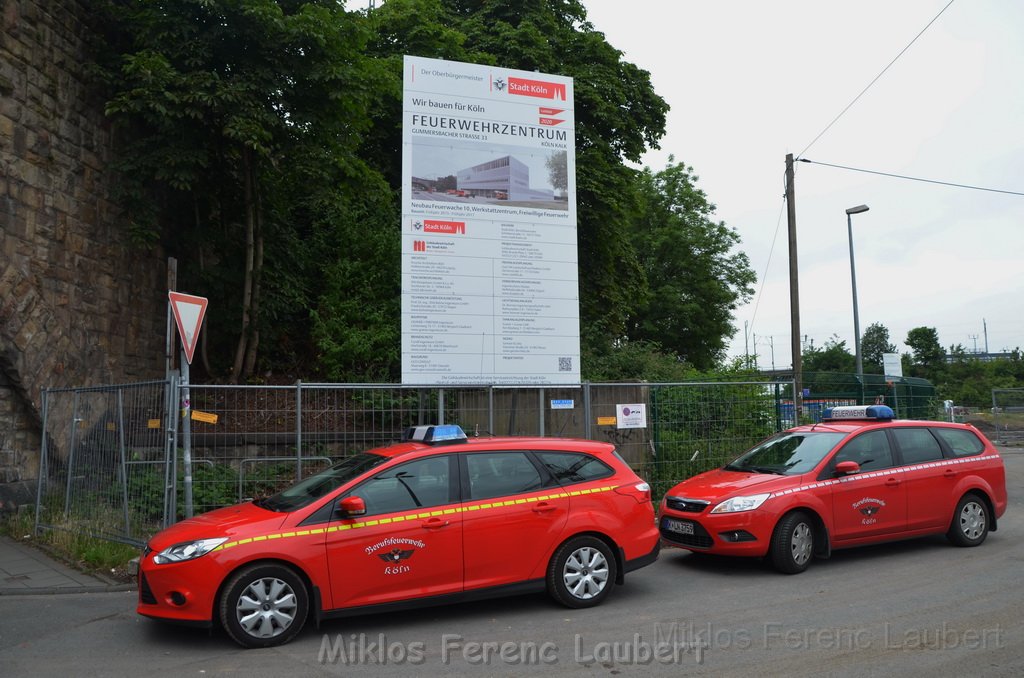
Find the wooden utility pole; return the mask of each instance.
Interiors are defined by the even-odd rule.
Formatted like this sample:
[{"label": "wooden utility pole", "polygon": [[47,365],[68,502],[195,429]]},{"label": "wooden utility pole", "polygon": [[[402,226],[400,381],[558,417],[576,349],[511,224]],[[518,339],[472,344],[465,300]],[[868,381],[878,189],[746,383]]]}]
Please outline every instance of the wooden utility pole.
[{"label": "wooden utility pole", "polygon": [[[171,370],[174,365],[174,348],[175,350],[174,320],[171,305],[168,301],[166,308],[166,325],[165,364],[165,379],[169,380]],[[176,291],[177,267],[177,260],[173,257],[169,257],[167,261],[167,287],[168,291]]]},{"label": "wooden utility pole", "polygon": [[802,368],[798,276],[798,265],[796,231],[796,219],[793,154],[786,154],[785,187],[787,208],[788,230],[790,286],[791,318],[791,342],[793,373],[793,396],[795,424],[799,424],[802,413]]}]

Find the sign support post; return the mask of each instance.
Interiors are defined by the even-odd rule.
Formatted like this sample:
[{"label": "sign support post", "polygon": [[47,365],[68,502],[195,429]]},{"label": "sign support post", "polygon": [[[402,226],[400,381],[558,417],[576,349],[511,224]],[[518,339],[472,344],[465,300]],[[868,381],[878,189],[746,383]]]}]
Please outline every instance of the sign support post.
[{"label": "sign support post", "polygon": [[183,347],[181,366],[181,412],[182,420],[181,425],[183,456],[185,517],[190,519],[193,515],[193,487],[191,449],[191,431],[190,420],[191,416],[189,378],[190,362],[185,359],[185,351]]},{"label": "sign support post", "polygon": [[193,517],[193,487],[191,449],[191,410],[189,380],[189,369],[208,302],[206,298],[170,291],[169,297],[182,345],[181,374],[181,427],[183,455],[185,518]]}]

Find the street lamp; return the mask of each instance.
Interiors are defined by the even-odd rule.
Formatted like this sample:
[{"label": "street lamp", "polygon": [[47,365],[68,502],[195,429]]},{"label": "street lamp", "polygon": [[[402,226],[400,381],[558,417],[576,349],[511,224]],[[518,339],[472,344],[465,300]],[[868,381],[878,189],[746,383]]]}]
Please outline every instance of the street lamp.
[{"label": "street lamp", "polygon": [[863,369],[861,347],[856,280],[852,231],[852,220],[851,215],[865,212],[869,210],[868,205],[860,205],[846,209],[848,227],[853,305],[853,312],[855,336],[855,355],[856,373],[859,380],[863,381]]}]

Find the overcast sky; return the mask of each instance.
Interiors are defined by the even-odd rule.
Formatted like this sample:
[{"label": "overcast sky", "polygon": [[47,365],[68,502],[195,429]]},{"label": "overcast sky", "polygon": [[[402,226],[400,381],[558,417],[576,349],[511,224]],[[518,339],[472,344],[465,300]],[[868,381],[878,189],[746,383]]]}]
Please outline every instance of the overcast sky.
[{"label": "overcast sky", "polygon": [[[647,154],[643,164],[659,170],[671,155],[696,169],[700,186],[717,207],[717,217],[738,232],[758,278],[756,298],[738,310],[730,356],[744,355],[744,322],[751,354],[756,334],[760,366],[776,365],[791,366],[787,231],[783,197],[786,153],[825,163],[1024,193],[1024,3],[1017,0],[956,0],[866,93],[816,143],[814,139],[949,2],[945,0],[861,0],[855,4],[806,0],[632,0],[583,0],[591,21],[628,60],[651,73],[654,88],[671,106],[661,149]],[[943,187],[798,162],[795,182],[797,219],[801,332],[818,347],[835,335],[853,352],[853,319],[846,208],[867,203],[871,211],[852,216],[861,332],[876,321],[884,325],[901,353],[909,329],[934,326],[944,347],[960,343],[969,351],[986,349],[994,352],[1024,346],[1024,196]]]}]

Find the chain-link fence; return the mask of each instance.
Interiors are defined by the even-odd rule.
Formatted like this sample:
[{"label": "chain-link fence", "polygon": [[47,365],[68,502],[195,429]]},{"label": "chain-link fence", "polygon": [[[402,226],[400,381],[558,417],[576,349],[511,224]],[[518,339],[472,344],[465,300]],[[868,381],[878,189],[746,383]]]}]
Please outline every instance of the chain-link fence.
[{"label": "chain-link fence", "polygon": [[1024,445],[1024,388],[1017,388],[1013,389],[992,389],[992,417],[993,431],[989,433],[995,443],[1007,445]]},{"label": "chain-link fence", "polygon": [[806,421],[819,421],[823,410],[837,405],[883,404],[893,408],[897,418],[935,420],[944,418],[943,404],[937,398],[934,386],[925,379],[910,377],[885,377],[881,375],[866,374],[859,377],[855,374],[827,372],[812,372],[803,374],[803,405]]},{"label": "chain-link fence", "polygon": [[[620,455],[648,481],[657,497],[678,481],[724,464],[770,434],[795,424],[792,381],[750,380],[663,384],[629,383],[585,384],[573,387],[511,387],[501,386],[431,387],[303,383],[275,386],[192,385],[184,390],[175,379],[162,382],[44,392],[44,435],[39,490],[38,526],[80,531],[139,544],[154,530],[186,516],[273,493],[347,455],[400,440],[408,426],[456,422],[471,435],[545,436],[583,438],[614,442]],[[905,417],[936,418],[933,388],[907,379],[897,383],[851,380],[851,375],[815,375],[806,378],[802,422],[818,421],[825,406],[885,401]]]}]

